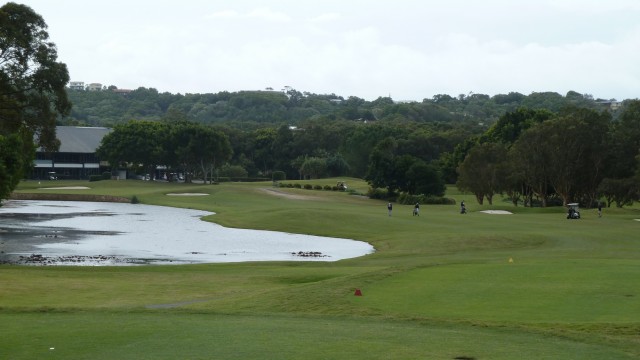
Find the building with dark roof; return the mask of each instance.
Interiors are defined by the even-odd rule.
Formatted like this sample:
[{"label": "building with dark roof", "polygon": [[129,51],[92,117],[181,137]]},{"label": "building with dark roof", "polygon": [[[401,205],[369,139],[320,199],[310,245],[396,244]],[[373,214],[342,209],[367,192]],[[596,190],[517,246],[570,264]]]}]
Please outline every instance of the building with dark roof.
[{"label": "building with dark roof", "polygon": [[54,177],[60,179],[88,179],[92,175],[98,175],[107,169],[107,164],[100,161],[96,155],[96,150],[99,146],[103,137],[112,131],[112,129],[100,127],[88,127],[58,126],[56,129],[56,136],[60,143],[60,147],[58,152],[50,153],[45,152],[41,149],[37,149],[32,178],[37,179],[49,179]]}]

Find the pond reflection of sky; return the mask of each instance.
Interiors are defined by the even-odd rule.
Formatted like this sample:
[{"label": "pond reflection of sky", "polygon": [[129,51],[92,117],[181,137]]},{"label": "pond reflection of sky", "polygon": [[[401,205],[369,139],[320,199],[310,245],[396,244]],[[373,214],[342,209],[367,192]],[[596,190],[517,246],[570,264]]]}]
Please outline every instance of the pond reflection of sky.
[{"label": "pond reflection of sky", "polygon": [[[138,204],[93,202],[20,201],[12,200],[4,203],[0,210],[0,237],[7,254],[41,254],[45,256],[115,256],[137,259],[147,259],[151,263],[160,264],[241,262],[252,261],[333,261],[365,255],[374,252],[373,247],[365,242],[343,239],[268,231],[228,228],[201,220],[201,217],[213,214],[205,211]],[[321,253],[319,257],[301,257],[300,253]],[[12,235],[23,233],[22,237]]]}]

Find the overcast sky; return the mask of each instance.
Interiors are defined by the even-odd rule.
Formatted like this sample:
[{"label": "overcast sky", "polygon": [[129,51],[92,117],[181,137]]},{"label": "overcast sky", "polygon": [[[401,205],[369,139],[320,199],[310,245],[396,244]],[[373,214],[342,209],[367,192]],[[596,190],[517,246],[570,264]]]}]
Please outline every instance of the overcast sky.
[{"label": "overcast sky", "polygon": [[67,64],[72,81],[94,82],[126,89],[145,87],[173,93],[214,93],[222,91],[262,90],[268,87],[278,90],[288,86],[303,92],[355,96],[369,100],[390,95],[395,100],[420,100],[439,94],[459,95],[473,93],[492,95],[515,91],[525,94],[550,91],[564,95],[571,90],[597,98],[622,100],[640,97],[640,1],[634,0],[365,0],[181,0],[127,0],[94,1],[80,0],[15,0],[33,8],[48,23],[50,40],[57,45],[59,60]]}]

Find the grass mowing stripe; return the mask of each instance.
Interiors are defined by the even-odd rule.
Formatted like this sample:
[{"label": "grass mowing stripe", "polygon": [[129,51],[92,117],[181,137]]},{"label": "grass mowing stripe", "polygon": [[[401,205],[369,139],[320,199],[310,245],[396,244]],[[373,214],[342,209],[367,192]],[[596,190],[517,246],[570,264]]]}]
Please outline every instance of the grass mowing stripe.
[{"label": "grass mowing stripe", "polygon": [[602,346],[588,344],[538,334],[501,329],[494,330],[454,325],[423,325],[410,322],[363,319],[313,318],[281,316],[237,316],[202,314],[165,314],[115,313],[104,312],[86,313],[81,312],[69,314],[0,314],[0,319],[3,323],[0,351],[3,357],[17,360],[38,358],[137,359],[317,359],[338,358],[361,359],[409,359],[416,358],[453,359],[457,357],[503,359],[525,358],[546,359],[568,358],[591,359],[631,359],[624,352]]}]

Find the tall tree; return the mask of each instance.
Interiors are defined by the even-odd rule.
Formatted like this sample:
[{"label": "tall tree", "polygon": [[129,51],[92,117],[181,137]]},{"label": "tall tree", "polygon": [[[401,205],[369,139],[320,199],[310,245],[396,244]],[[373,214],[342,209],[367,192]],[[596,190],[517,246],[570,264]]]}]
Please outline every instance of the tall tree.
[{"label": "tall tree", "polygon": [[167,135],[166,124],[148,121],[132,121],[127,123],[115,126],[114,131],[108,134],[103,138],[100,146],[97,150],[97,154],[102,158],[106,159],[113,167],[126,166],[131,166],[135,170],[140,167],[153,176],[156,166],[160,164],[165,164],[166,160],[166,156],[164,150],[164,145],[167,140]]},{"label": "tall tree", "polygon": [[368,170],[365,178],[370,185],[374,188],[386,188],[389,194],[393,194],[398,189],[398,185],[395,176],[395,170],[397,143],[394,138],[388,137],[379,142],[371,152]]},{"label": "tall tree", "polygon": [[554,114],[547,110],[536,110],[525,108],[518,108],[516,111],[508,112],[501,116],[481,138],[480,142],[497,142],[509,145],[513,144],[517,140],[521,133],[532,126],[540,123],[551,118]]},{"label": "tall tree", "polygon": [[34,146],[40,146],[49,151],[57,150],[59,143],[55,136],[56,117],[67,115],[72,107],[68,100],[65,85],[70,81],[66,65],[57,61],[57,52],[55,44],[49,41],[45,20],[29,7],[11,2],[0,7],[0,147],[10,150],[13,154],[3,152],[3,158],[14,157],[16,162],[0,167],[0,176],[3,180],[0,192],[0,199],[6,198],[15,187],[20,179],[32,162],[34,154],[33,150]]},{"label": "tall tree", "polygon": [[534,126],[523,132],[510,149],[508,156],[513,173],[518,175],[519,178],[531,192],[525,203],[531,205],[533,194],[541,201],[542,207],[546,207],[549,194],[550,181],[549,176],[550,157],[545,147],[546,137],[546,133],[538,126]]},{"label": "tall tree", "polygon": [[606,157],[606,149],[605,145],[610,122],[610,115],[605,112],[601,113],[587,109],[573,109],[562,114],[559,118],[544,123],[540,126],[545,134],[544,150],[548,155],[549,160],[548,171],[550,184],[558,195],[562,198],[565,205],[569,202],[583,200],[590,202],[595,200],[598,185],[603,178],[604,161]]},{"label": "tall tree", "polygon": [[458,169],[459,175],[457,183],[458,188],[464,191],[470,191],[475,195],[479,204],[483,204],[484,198],[491,204],[494,194],[502,192],[506,175],[506,167],[507,151],[504,145],[493,143],[485,143],[478,145],[471,149]]},{"label": "tall tree", "polygon": [[622,112],[620,116],[613,126],[612,137],[610,141],[610,152],[611,156],[608,168],[608,176],[612,178],[627,178],[632,177],[638,168],[638,163],[635,158],[640,154],[640,100],[624,101]]},{"label": "tall tree", "polygon": [[428,196],[444,196],[446,189],[446,185],[437,167],[431,164],[428,164],[421,160],[418,160],[412,164],[406,174],[408,186],[407,191],[411,194],[420,194]]},{"label": "tall tree", "polygon": [[202,171],[205,184],[207,180],[207,173],[211,174],[210,179],[212,183],[213,179],[213,172],[231,158],[232,154],[232,149],[227,136],[221,131],[213,128],[200,125],[196,132],[191,137],[188,143],[184,146],[183,150],[191,153],[191,158],[194,158]]}]

